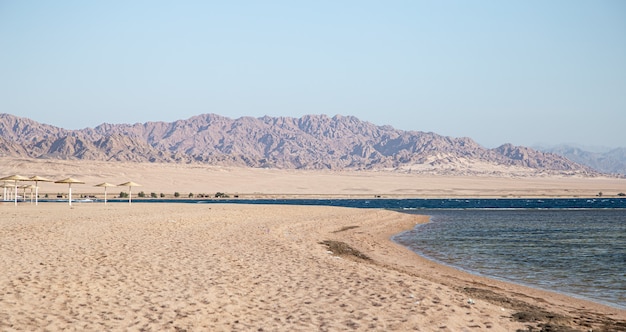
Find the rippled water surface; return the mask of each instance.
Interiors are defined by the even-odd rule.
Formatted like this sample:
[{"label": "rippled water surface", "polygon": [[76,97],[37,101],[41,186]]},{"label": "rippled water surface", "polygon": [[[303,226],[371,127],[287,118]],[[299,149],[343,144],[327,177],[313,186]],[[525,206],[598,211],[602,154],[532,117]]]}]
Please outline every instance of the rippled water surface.
[{"label": "rippled water surface", "polygon": [[626,309],[626,210],[603,210],[422,210],[416,213],[432,215],[431,222],[418,226],[413,230],[396,236],[394,240],[427,257],[471,272],[541,288],[557,291]]}]

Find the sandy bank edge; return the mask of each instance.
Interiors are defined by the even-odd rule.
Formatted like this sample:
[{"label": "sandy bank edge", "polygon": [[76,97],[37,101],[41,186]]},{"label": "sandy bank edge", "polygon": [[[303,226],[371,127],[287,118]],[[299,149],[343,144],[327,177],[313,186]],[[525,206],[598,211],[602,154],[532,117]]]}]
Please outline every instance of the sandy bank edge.
[{"label": "sandy bank edge", "polygon": [[405,247],[390,239],[395,235],[414,228],[417,223],[427,223],[430,217],[425,215],[413,215],[390,211],[399,214],[394,223],[379,223],[368,221],[359,228],[349,229],[336,233],[336,239],[346,243],[369,256],[374,264],[447,286],[477,301],[486,301],[516,311],[513,319],[541,327],[548,327],[555,331],[565,330],[569,327],[585,330],[602,331],[623,331],[626,327],[626,311],[605,305],[560,294],[475,275],[444,265],[439,264],[416,254]]},{"label": "sandy bank edge", "polygon": [[[402,331],[412,329],[458,331],[481,327],[502,331],[514,331],[524,327],[550,326],[550,331],[572,331],[554,326],[573,326],[579,331],[624,331],[624,312],[567,297],[470,275],[427,260],[390,241],[390,237],[428,218],[384,210],[316,206],[221,204],[142,204],[124,205],[78,204],[69,210],[65,204],[44,203],[37,207],[33,205],[6,206],[4,218],[0,220],[3,243],[0,264],[8,272],[1,277],[4,294],[0,302],[0,325],[20,330],[64,330],[83,326],[85,330],[116,330],[140,328],[158,330],[180,327],[190,330],[248,330],[261,327],[271,330],[342,330],[347,328]],[[342,241],[366,254],[371,260],[339,259],[330,255],[320,243],[326,240]],[[513,316],[517,313],[526,322],[516,322]],[[475,305],[466,303],[469,296],[476,301]]]}]

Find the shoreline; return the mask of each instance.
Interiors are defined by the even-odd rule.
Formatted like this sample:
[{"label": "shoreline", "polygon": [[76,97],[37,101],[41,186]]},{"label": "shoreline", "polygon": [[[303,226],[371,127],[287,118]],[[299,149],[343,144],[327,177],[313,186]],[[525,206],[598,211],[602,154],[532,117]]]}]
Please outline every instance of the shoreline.
[{"label": "shoreline", "polygon": [[581,295],[542,287],[538,285],[528,284],[492,275],[485,274],[478,272],[465,269],[445,262],[430,258],[427,256],[411,251],[419,256],[436,264],[452,268],[460,271],[460,272],[479,277],[501,282],[516,285],[520,287],[535,289],[542,292],[553,293],[583,301],[590,302],[617,310],[626,310],[626,306],[621,307],[617,304],[613,303],[600,301],[600,300],[587,297]]},{"label": "shoreline", "polygon": [[[538,285],[529,284],[508,279],[505,277],[501,277],[482,273],[463,268],[459,266],[442,261],[436,259],[415,251],[397,242],[394,238],[407,231],[413,230],[412,229],[407,229],[390,237],[390,241],[403,247],[417,255],[427,260],[439,265],[448,267],[470,275],[515,285],[522,287],[535,289],[539,291],[550,293],[554,293],[584,301],[591,302],[603,306],[609,307],[618,310],[626,311],[626,305],[619,306],[617,303],[603,302],[597,299],[589,298],[581,295],[542,287]],[[430,218],[431,216],[425,215]]]},{"label": "shoreline", "polygon": [[[160,198],[132,197],[132,203],[168,204],[172,203],[187,204],[281,204],[281,202],[316,201],[343,201],[347,202],[354,201],[372,202],[381,201],[421,201],[425,202],[432,201],[464,201],[468,202],[484,200],[489,201],[532,201],[529,203],[542,203],[546,200],[561,201],[583,201],[592,202],[606,200],[613,200],[626,203],[626,197],[618,196],[586,197],[576,197],[554,196],[547,197],[541,196],[515,197],[479,197],[475,196],[441,197],[409,197],[387,196],[383,197],[335,196],[318,196],[314,197],[308,196],[279,197],[267,196],[250,198],[246,197],[206,198]],[[562,206],[545,208],[554,210],[565,209],[624,209],[626,206],[607,207],[582,206],[578,205],[574,207]],[[483,209],[479,207],[458,206],[454,207],[439,207],[423,206],[404,208],[413,211],[436,209]],[[77,198],[72,198],[72,202],[79,203],[101,203],[105,200],[97,196],[86,196]],[[499,209],[529,209],[544,208],[539,206],[491,206],[486,208]],[[39,198],[38,201],[42,203],[67,203],[69,199],[65,198]],[[107,198],[107,203],[118,204],[128,203],[128,198],[116,198]],[[34,197],[32,201],[28,197],[25,201],[20,197],[17,203],[25,205],[34,203]],[[0,203],[14,203],[13,199],[7,200],[0,199]],[[351,207],[351,205],[338,205],[318,204],[322,205]],[[373,204],[382,208],[396,209],[396,208]],[[286,205],[300,205],[295,203],[287,203]]]},{"label": "shoreline", "polygon": [[[626,196],[617,194],[611,194],[599,196],[595,194],[541,194],[531,193],[510,195],[504,194],[463,194],[459,193],[453,194],[430,194],[426,195],[414,194],[378,194],[374,195],[368,194],[298,194],[276,193],[224,193],[227,197],[198,196],[190,197],[183,195],[177,197],[173,194],[168,194],[163,197],[148,197],[151,193],[145,193],[146,197],[138,197],[138,192],[133,191],[132,201],[153,200],[163,200],[164,204],[170,201],[212,201],[217,202],[234,199],[245,200],[282,199],[302,199],[307,200],[348,199],[369,200],[392,199],[415,199],[419,200],[438,199],[487,199],[504,200],[527,199],[626,199]],[[46,201],[51,202],[63,200],[67,201],[67,193],[61,191],[56,193],[42,191],[39,195],[39,201]],[[101,192],[95,192],[83,190],[79,192],[73,191],[73,195],[78,195],[72,199],[77,200],[83,198],[97,199],[99,201],[104,201],[104,194]],[[109,193],[107,197],[107,201],[112,202],[122,202],[127,201],[127,198],[120,198],[113,193]],[[26,200],[22,202],[21,191],[18,202],[28,203],[30,199],[29,193],[26,193]],[[64,197],[61,198],[52,198],[58,194]],[[126,192],[122,188],[121,192]],[[45,195],[49,196],[47,199]]]},{"label": "shoreline", "polygon": [[[62,204],[43,203],[38,206],[3,207],[4,218],[0,222],[0,266],[6,273],[0,276],[0,329],[29,330],[55,330],[72,329],[95,330],[147,329],[272,330],[407,330],[411,329],[457,331],[479,328],[511,331],[550,326],[555,331],[566,326],[581,330],[618,330],[626,327],[626,311],[579,299],[470,274],[429,260],[392,241],[390,237],[416,225],[429,217],[386,210],[315,206],[207,204],[190,205],[172,204],[127,205],[77,204],[71,209]],[[343,243],[356,250],[336,256],[323,243]],[[359,258],[354,252],[361,252],[367,258]]]},{"label": "shoreline", "polygon": [[[492,277],[465,271],[454,266],[433,260],[421,255],[394,241],[393,237],[403,232],[411,230],[416,224],[429,222],[429,216],[423,215],[407,214],[417,217],[417,221],[413,223],[405,221],[390,228],[374,227],[377,231],[373,234],[377,239],[388,242],[399,250],[394,253],[399,257],[381,256],[376,256],[383,262],[382,266],[448,286],[473,298],[474,303],[477,298],[491,302],[497,305],[508,305],[518,312],[520,321],[526,323],[532,323],[539,327],[549,325],[552,331],[571,331],[570,328],[583,328],[585,332],[594,325],[593,330],[619,331],[626,328],[626,310],[588,299],[572,296],[564,293],[521,284]],[[357,248],[363,247],[359,242],[361,237],[346,237]],[[418,269],[425,266],[435,274],[431,275]],[[410,261],[415,265],[405,265]]]}]

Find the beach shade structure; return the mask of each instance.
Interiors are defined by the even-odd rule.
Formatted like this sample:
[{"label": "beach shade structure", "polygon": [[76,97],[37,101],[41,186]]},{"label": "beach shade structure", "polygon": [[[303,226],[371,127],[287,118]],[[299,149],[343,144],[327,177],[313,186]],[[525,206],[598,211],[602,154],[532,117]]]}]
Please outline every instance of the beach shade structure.
[{"label": "beach shade structure", "polygon": [[0,177],[0,181],[13,181],[14,183],[14,199],[15,205],[17,205],[18,187],[17,182],[20,181],[27,181],[30,179],[29,178],[24,176],[18,175],[13,175],[1,178]]},{"label": "beach shade structure", "polygon": [[132,202],[132,187],[141,186],[140,184],[130,181],[118,185],[119,187],[123,187],[128,186],[129,188],[129,204],[133,203]]},{"label": "beach shade structure", "polygon": [[54,181],[40,176],[33,176],[28,180],[36,182],[35,183],[35,205],[38,205],[38,182],[52,182]]},{"label": "beach shade structure", "polygon": [[24,185],[20,187],[23,189],[23,201],[26,201],[26,190],[29,189],[30,191],[30,202],[32,205],[33,199],[33,189],[37,188],[34,186],[36,185],[29,184],[31,185]]},{"label": "beach shade structure", "polygon": [[116,185],[110,183],[104,182],[105,183],[101,183],[94,186],[97,187],[104,187],[104,203],[106,206],[107,200],[107,187],[116,187]]},{"label": "beach shade structure", "polygon": [[69,205],[70,207],[72,204],[72,187],[71,189],[72,184],[84,184],[84,182],[70,177],[62,180],[55,181],[54,183],[68,184],[69,186],[69,193],[68,197]]},{"label": "beach shade structure", "polygon": [[6,182],[2,182],[2,184],[0,184],[0,187],[3,188],[3,201],[8,201],[9,199],[10,192],[7,190],[14,187]]}]

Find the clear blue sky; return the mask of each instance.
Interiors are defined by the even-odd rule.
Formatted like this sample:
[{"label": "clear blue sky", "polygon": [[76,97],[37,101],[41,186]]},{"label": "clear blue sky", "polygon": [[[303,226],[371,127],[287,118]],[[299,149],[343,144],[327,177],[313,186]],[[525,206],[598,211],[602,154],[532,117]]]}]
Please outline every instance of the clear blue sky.
[{"label": "clear blue sky", "polygon": [[262,115],[299,117],[306,114],[351,115],[378,125],[391,125],[399,129],[427,131],[454,137],[470,137],[488,148],[507,143],[519,145],[573,143],[614,147],[626,145],[626,1],[621,0],[365,1],[17,1],[0,0],[0,111],[69,129],[94,127],[102,123],[128,123],[178,120],[204,113],[214,113],[233,118]]}]

